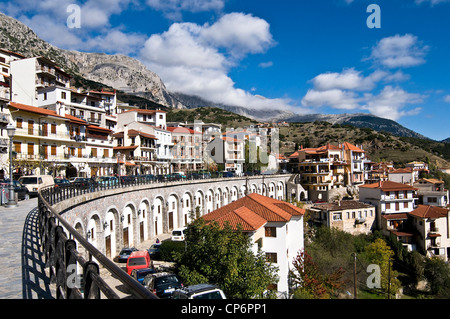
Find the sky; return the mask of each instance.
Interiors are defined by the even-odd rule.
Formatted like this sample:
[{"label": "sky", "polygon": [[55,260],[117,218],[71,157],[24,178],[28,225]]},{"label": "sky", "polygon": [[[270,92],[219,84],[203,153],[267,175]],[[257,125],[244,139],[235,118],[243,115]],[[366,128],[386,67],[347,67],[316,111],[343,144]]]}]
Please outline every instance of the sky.
[{"label": "sky", "polygon": [[450,137],[450,0],[277,0],[121,0],[22,0],[6,1],[0,0],[0,11],[21,21],[34,30],[39,37],[60,48],[88,52],[101,52],[111,54],[124,54],[139,60],[160,76],[169,90],[199,96],[214,102],[268,110],[280,109],[300,114],[318,113],[329,114],[352,113],[368,113],[393,120],[436,141]]}]

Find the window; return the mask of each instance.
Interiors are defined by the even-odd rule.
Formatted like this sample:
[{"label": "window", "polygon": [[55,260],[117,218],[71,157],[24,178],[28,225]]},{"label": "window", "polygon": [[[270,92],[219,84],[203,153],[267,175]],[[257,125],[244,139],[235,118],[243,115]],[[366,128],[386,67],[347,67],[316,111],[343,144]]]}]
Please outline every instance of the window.
[{"label": "window", "polygon": [[28,155],[34,155],[34,143],[28,143]]},{"label": "window", "polygon": [[56,124],[51,124],[51,132],[52,134],[56,134]]},{"label": "window", "polygon": [[23,120],[18,118],[17,120],[16,118],[16,127],[19,128],[23,128]]},{"label": "window", "polygon": [[29,120],[28,123],[28,135],[33,135],[34,126],[34,122],[33,120]]},{"label": "window", "polygon": [[66,92],[61,92],[61,99],[66,99]]},{"label": "window", "polygon": [[13,144],[14,148],[14,152],[19,153],[21,153],[21,142],[18,142],[14,141]]},{"label": "window", "polygon": [[268,262],[277,263],[277,253],[274,253],[266,252],[266,261]]},{"label": "window", "polygon": [[52,145],[51,148],[51,154],[52,156],[56,156],[57,154],[57,147],[56,145]]},{"label": "window", "polygon": [[333,221],[341,221],[342,219],[342,213],[334,213],[333,216]]},{"label": "window", "polygon": [[276,227],[265,227],[265,236],[268,237],[276,237]]}]

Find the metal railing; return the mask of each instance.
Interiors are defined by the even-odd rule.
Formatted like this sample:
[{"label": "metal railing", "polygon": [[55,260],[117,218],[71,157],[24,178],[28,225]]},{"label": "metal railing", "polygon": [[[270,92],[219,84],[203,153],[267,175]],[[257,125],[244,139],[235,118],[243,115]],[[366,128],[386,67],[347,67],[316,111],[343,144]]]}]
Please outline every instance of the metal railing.
[{"label": "metal railing", "polygon": [[[51,283],[56,284],[56,299],[100,299],[102,294],[109,299],[120,299],[116,292],[110,287],[100,275],[100,269],[98,262],[104,267],[115,277],[122,282],[125,286],[136,298],[145,299],[159,299],[141,284],[129,275],[103,254],[62,218],[57,211],[52,208],[48,201],[49,197],[47,197],[53,193],[49,190],[55,188],[51,187],[39,192],[38,204],[39,212],[39,230],[44,253],[46,266],[49,270]],[[89,256],[88,261],[82,256],[77,248],[81,246]],[[82,269],[82,280],[77,280],[78,276],[76,273],[77,263]]]},{"label": "metal railing", "polygon": [[[147,176],[122,176],[118,178],[114,177],[110,180],[73,184],[66,186],[54,186],[41,189],[38,194],[39,224],[39,229],[46,265],[49,269],[51,283],[56,284],[56,299],[101,299],[101,292],[107,299],[121,299],[100,275],[99,263],[106,268],[111,274],[123,283],[129,292],[138,298],[147,299],[159,299],[136,280],[129,275],[96,248],[66,221],[52,206],[59,202],[66,200],[88,193],[92,193],[110,189],[115,189],[149,184],[185,181],[190,184],[194,178],[172,180],[165,175],[161,180],[158,175],[151,178]],[[79,285],[73,283],[74,279],[78,278],[76,272],[78,264],[82,269],[82,279]],[[89,256],[87,261],[79,251],[80,246]],[[209,181],[223,181],[223,177],[205,178]],[[203,176],[194,179],[205,180]],[[230,177],[234,178],[247,178],[245,177]]]}]

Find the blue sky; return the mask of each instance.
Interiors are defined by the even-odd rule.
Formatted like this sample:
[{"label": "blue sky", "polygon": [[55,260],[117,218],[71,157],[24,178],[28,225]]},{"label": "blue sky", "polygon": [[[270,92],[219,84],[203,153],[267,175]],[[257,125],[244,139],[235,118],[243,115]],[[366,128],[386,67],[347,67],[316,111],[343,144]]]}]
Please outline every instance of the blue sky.
[{"label": "blue sky", "polygon": [[[428,137],[438,140],[450,137],[450,83],[448,74],[450,70],[450,0],[336,0],[296,1],[240,0],[50,0],[17,0],[0,3],[1,11],[27,24],[42,38],[60,48],[91,52],[120,53],[136,58],[161,77],[169,90],[198,95],[215,102],[267,109],[283,109],[298,113],[349,113],[364,112],[391,119]],[[369,4],[377,4],[380,8],[381,28],[368,28],[366,20],[372,14],[366,10]],[[80,7],[80,28],[70,28],[66,20],[72,13],[68,8],[71,3]]]}]

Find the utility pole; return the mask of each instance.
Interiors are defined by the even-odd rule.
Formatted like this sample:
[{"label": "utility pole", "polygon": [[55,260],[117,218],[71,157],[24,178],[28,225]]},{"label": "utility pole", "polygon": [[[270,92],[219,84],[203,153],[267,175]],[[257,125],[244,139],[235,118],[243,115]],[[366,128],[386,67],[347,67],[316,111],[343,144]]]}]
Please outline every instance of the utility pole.
[{"label": "utility pole", "polygon": [[388,267],[388,299],[390,299],[390,294],[391,278],[391,258],[389,258]]},{"label": "utility pole", "polygon": [[356,264],[356,258],[357,254],[355,253],[353,253],[354,261],[354,299],[357,299],[357,281]]}]

